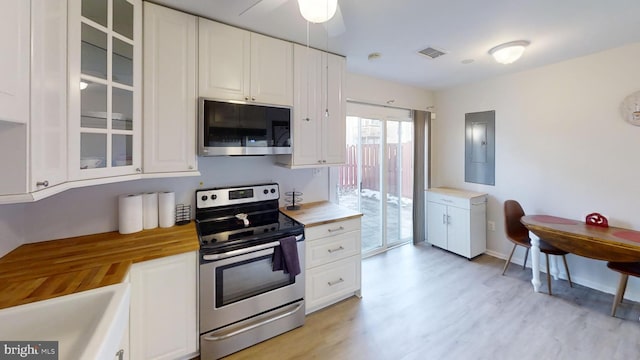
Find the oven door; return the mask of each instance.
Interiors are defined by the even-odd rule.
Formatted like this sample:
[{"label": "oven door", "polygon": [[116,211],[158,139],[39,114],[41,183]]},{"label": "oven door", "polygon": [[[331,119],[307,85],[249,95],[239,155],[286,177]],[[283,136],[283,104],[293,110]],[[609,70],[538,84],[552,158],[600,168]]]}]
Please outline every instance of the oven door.
[{"label": "oven door", "polygon": [[218,255],[221,259],[200,264],[200,329],[201,333],[216,329],[304,298],[304,241],[297,241],[297,247],[301,273],[294,277],[281,271],[272,271],[272,257],[275,247],[279,245],[278,241]]}]

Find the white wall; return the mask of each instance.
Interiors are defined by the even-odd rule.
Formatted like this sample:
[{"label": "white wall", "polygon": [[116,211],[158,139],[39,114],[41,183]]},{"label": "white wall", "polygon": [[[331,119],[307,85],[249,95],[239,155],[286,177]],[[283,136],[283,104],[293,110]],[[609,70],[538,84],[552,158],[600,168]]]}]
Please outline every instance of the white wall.
[{"label": "white wall", "polygon": [[[433,93],[428,90],[379,79],[374,78],[358,74],[348,73],[346,81],[346,95],[348,100],[380,105],[387,105],[402,108],[416,110],[429,110],[428,108],[434,105]],[[388,103],[391,99],[394,102]]]},{"label": "white wall", "polygon": [[[506,257],[512,245],[505,237],[502,204],[507,199],[517,199],[528,214],[541,213],[582,220],[589,212],[599,212],[608,216],[610,225],[640,230],[640,202],[638,184],[640,177],[640,128],[624,122],[619,113],[620,104],[626,96],[640,89],[640,72],[638,66],[640,43],[524,72],[436,92],[436,119],[432,125],[432,186],[451,186],[490,193],[487,218],[496,222],[496,232],[488,232],[487,244],[490,253]],[[464,182],[464,113],[496,110],[496,186],[486,186]],[[617,284],[618,274],[607,270],[604,262],[569,255],[569,263],[572,279],[582,284],[613,293]],[[628,296],[640,300],[640,281],[634,279],[629,282]],[[524,255],[522,251],[516,253],[521,262]]]}]

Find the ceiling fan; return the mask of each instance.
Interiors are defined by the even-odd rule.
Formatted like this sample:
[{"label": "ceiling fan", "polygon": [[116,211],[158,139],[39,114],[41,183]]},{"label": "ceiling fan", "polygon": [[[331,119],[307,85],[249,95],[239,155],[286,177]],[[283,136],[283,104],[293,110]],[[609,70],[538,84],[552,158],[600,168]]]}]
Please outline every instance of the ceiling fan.
[{"label": "ceiling fan", "polygon": [[[297,4],[297,0],[253,0],[244,10],[240,12],[239,16],[242,16],[246,14],[250,14],[256,16],[265,15],[275,10],[290,1],[295,1]],[[327,22],[322,23],[330,37],[335,37],[340,35],[346,31],[341,9],[338,2],[335,15]]]}]

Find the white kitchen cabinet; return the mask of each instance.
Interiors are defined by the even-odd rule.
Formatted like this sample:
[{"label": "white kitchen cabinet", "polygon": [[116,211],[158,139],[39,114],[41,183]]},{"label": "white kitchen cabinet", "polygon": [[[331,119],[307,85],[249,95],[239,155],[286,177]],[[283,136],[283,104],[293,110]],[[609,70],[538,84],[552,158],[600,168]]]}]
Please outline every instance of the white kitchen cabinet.
[{"label": "white kitchen cabinet", "polygon": [[31,96],[30,139],[30,185],[29,190],[33,192],[64,183],[67,179],[67,55],[66,47],[67,41],[67,0],[31,0],[32,12]]},{"label": "white kitchen cabinet", "polygon": [[354,219],[343,220],[317,226],[305,228],[306,247],[305,254],[306,263],[305,268],[306,272],[305,279],[305,302],[307,314],[316,311],[353,295],[360,296],[361,282],[361,221],[359,217]]},{"label": "white kitchen cabinet", "polygon": [[187,359],[195,357],[198,351],[197,296],[197,252],[189,252],[181,254],[133,264],[130,271],[131,291],[130,336],[130,358],[138,360],[149,359]]},{"label": "white kitchen cabinet", "polygon": [[[27,108],[20,107],[21,116],[29,120],[24,124],[0,121],[0,162],[4,171],[3,180],[0,184],[0,195],[30,194],[64,182],[67,176],[66,105],[66,22],[67,6],[65,0],[34,0],[30,1],[19,1],[21,5],[4,8],[1,17],[6,15],[12,18],[8,23],[16,22],[21,17],[26,6],[27,22],[20,20],[13,32],[23,33],[22,25],[26,23],[26,32],[27,36],[26,53],[20,52],[21,59],[19,66],[13,66],[12,71],[22,72],[22,68],[26,63],[27,75],[24,84],[27,88],[26,96]],[[12,93],[7,89],[0,89],[0,99],[4,99]],[[8,52],[1,61],[9,61],[16,54]],[[10,85],[9,79],[0,79],[0,87]],[[0,104],[0,112],[10,107]],[[21,103],[16,98],[13,105]],[[7,24],[0,20],[0,27]]]},{"label": "white kitchen cabinet", "polygon": [[23,0],[1,0],[0,5],[2,9],[0,13],[0,50],[2,54],[0,58],[0,121],[16,123],[27,123],[29,118],[29,73],[30,31],[30,2]]},{"label": "white kitchen cabinet", "polygon": [[71,180],[103,178],[141,173],[142,57],[142,0],[114,0],[105,2],[69,0],[68,25],[68,67],[69,71],[68,94],[69,98],[68,119],[68,173]]},{"label": "white kitchen cabinet", "polygon": [[197,172],[196,138],[197,80],[197,17],[150,3],[144,2],[144,79],[143,170],[147,173]]},{"label": "white kitchen cabinet", "polygon": [[485,252],[486,248],[486,194],[448,188],[433,188],[428,190],[426,195],[427,236],[428,241],[433,245],[460,255],[470,259]]},{"label": "white kitchen cabinet", "polygon": [[205,19],[199,18],[199,96],[214,99],[243,101],[278,105],[293,106],[293,47],[292,43],[269,37]]},{"label": "white kitchen cabinet", "polygon": [[345,58],[299,45],[294,45],[294,98],[292,142],[293,146],[292,155],[278,156],[278,162],[290,167],[311,167],[341,165],[345,163],[346,149],[346,98],[344,94],[345,76]]}]

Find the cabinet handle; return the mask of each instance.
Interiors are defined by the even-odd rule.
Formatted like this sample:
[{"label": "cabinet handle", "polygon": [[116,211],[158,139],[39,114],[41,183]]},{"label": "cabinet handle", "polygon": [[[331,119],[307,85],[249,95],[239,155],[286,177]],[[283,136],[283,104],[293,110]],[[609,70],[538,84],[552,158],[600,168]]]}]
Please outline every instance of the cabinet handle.
[{"label": "cabinet handle", "polygon": [[451,216],[447,215],[447,224],[448,224],[452,223],[450,221],[450,217]]},{"label": "cabinet handle", "polygon": [[124,358],[124,350],[122,349],[120,349],[116,354],[118,360],[123,360]]},{"label": "cabinet handle", "polygon": [[330,253],[334,253],[335,252],[344,250],[344,247],[342,246],[337,247],[339,248],[332,249],[328,249],[329,254]]},{"label": "cabinet handle", "polygon": [[344,228],[345,227],[341,226],[335,229],[328,229],[328,232],[332,232],[344,230]]},{"label": "cabinet handle", "polygon": [[445,214],[443,214],[442,223],[445,224],[446,224],[446,220],[447,222],[446,217],[447,215]]},{"label": "cabinet handle", "polygon": [[345,281],[341,278],[337,279],[339,280],[331,281],[329,281],[328,284],[329,286],[333,286],[340,283],[344,282]]},{"label": "cabinet handle", "polygon": [[36,183],[36,186],[41,186],[48,187],[49,185],[49,183],[46,179],[45,181],[39,182]]}]

